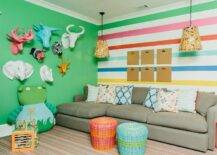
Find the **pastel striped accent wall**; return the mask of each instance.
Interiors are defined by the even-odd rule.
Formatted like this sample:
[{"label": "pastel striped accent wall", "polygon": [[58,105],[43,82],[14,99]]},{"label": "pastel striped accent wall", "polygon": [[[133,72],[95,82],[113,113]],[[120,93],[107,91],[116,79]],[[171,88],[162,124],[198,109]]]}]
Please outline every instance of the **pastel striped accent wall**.
[{"label": "pastel striped accent wall", "polygon": [[215,90],[217,86],[217,1],[215,0],[198,3],[193,6],[193,12],[192,16],[193,20],[193,24],[198,26],[202,40],[203,51],[197,52],[181,53],[177,50],[179,49],[180,38],[182,34],[182,28],[189,25],[189,6],[180,7],[178,6],[170,10],[161,12],[159,7],[159,12],[151,13],[143,16],[110,23],[105,25],[105,35],[104,37],[107,41],[109,45],[110,57],[107,61],[100,61],[98,64],[98,83],[133,83],[131,82],[127,82],[127,52],[133,50],[155,49],[156,50],[162,48],[172,48],[173,52],[172,57],[172,82],[168,83],[160,83],[154,82],[150,83],[138,82],[133,82],[134,84],[143,85],[169,85],[210,88]]}]

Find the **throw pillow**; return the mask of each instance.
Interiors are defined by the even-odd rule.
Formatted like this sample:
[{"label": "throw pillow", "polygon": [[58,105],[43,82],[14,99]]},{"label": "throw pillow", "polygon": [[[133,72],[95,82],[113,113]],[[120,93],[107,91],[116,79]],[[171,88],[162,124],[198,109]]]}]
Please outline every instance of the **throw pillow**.
[{"label": "throw pillow", "polygon": [[116,86],[115,92],[116,92],[115,104],[120,104],[118,105],[127,104],[131,104],[132,93],[133,87],[132,85],[128,86]]},{"label": "throw pillow", "polygon": [[99,88],[99,90],[97,98],[97,102],[108,103],[114,103],[116,95],[115,90],[115,86],[111,85],[107,86],[109,85],[100,85]]},{"label": "throw pillow", "polygon": [[161,89],[158,93],[157,96],[157,102],[158,103],[154,104],[154,111],[157,112],[163,111],[174,112],[178,112],[177,101],[177,95],[176,91],[166,91]]},{"label": "throw pillow", "polygon": [[[143,105],[149,108],[152,108],[153,109],[155,104],[157,103],[157,94],[159,90],[158,88],[150,88],[150,89],[143,103]],[[146,95],[145,93],[144,95]]]},{"label": "throw pillow", "polygon": [[178,93],[177,100],[178,109],[179,111],[183,111],[187,112],[196,113],[195,108],[197,93],[197,91],[196,90],[188,89],[184,89],[182,90],[178,90],[177,93]]},{"label": "throw pillow", "polygon": [[212,106],[215,106],[213,105],[217,104],[217,95],[213,94],[215,93],[202,92],[198,92],[197,96],[196,105],[196,111],[202,115],[202,116],[206,116],[207,113],[209,108]]},{"label": "throw pillow", "polygon": [[115,91],[116,87],[117,86],[111,85],[109,85],[107,89],[107,103],[110,103],[114,104],[115,103],[116,93],[116,89]]},{"label": "throw pillow", "polygon": [[94,101],[94,103],[97,99],[99,86],[98,88],[98,86],[88,85],[87,84],[88,88],[88,93],[86,102],[90,102]]},{"label": "throw pillow", "polygon": [[107,101],[107,85],[99,85],[99,89],[97,98],[97,102],[99,102],[106,103]]}]

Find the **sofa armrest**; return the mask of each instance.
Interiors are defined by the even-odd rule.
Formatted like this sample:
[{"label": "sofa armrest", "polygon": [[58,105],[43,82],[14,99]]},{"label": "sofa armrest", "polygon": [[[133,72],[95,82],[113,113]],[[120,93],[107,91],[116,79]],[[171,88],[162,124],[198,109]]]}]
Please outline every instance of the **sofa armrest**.
[{"label": "sofa armrest", "polygon": [[85,101],[85,96],[83,95],[75,95],[73,100],[75,101],[73,102],[80,102]]},{"label": "sofa armrest", "polygon": [[215,146],[215,142],[216,130],[215,128],[217,120],[217,105],[210,107],[207,114],[208,131],[208,147],[210,150],[214,150]]}]

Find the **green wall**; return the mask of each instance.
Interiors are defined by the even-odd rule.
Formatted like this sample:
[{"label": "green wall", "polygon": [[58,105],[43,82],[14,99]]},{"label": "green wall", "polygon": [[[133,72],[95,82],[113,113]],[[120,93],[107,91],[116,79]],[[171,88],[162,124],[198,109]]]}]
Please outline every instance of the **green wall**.
[{"label": "green wall", "polygon": [[[62,14],[34,5],[23,0],[8,0],[0,3],[0,9],[1,13],[0,18],[0,68],[9,60],[23,60],[33,65],[34,67],[34,74],[24,83],[27,85],[39,85],[43,84],[40,77],[39,70],[44,63],[53,69],[54,82],[52,86],[47,84],[48,94],[48,101],[57,105],[63,103],[71,102],[74,95],[82,93],[82,88],[85,84],[90,83],[95,84],[97,81],[97,63],[94,58],[94,52],[97,35],[97,26]],[[31,28],[33,24],[36,24],[41,23],[53,27],[62,28],[58,36],[52,36],[51,42],[59,40],[67,25],[72,24],[84,26],[86,30],[85,34],[77,41],[76,47],[72,50],[64,50],[64,58],[69,59],[71,63],[70,69],[66,75],[62,77],[58,72],[57,66],[61,61],[51,51],[47,51],[45,60],[43,63],[39,63],[29,54],[31,47],[41,48],[40,42],[35,39],[33,43],[25,46],[22,55],[15,56],[10,53],[10,43],[7,39],[6,35],[11,29],[16,27],[25,28]],[[6,123],[8,114],[18,106],[17,93],[17,88],[21,83],[16,80],[12,81],[7,78],[1,71],[0,76],[0,124]]]}]

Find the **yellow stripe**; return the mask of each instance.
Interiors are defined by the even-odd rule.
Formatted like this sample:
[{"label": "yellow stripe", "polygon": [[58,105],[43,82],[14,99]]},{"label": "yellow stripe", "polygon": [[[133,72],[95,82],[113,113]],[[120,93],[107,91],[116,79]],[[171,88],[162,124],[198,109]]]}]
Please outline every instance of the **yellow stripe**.
[{"label": "yellow stripe", "polygon": [[125,79],[98,79],[98,83],[101,84],[106,84],[104,83],[109,84],[151,84],[156,85],[154,84],[158,85],[156,84],[165,85],[178,85],[195,86],[207,86],[216,87],[217,85],[217,81],[210,81],[194,80],[175,80],[171,82],[150,82],[134,81],[128,81]]}]

